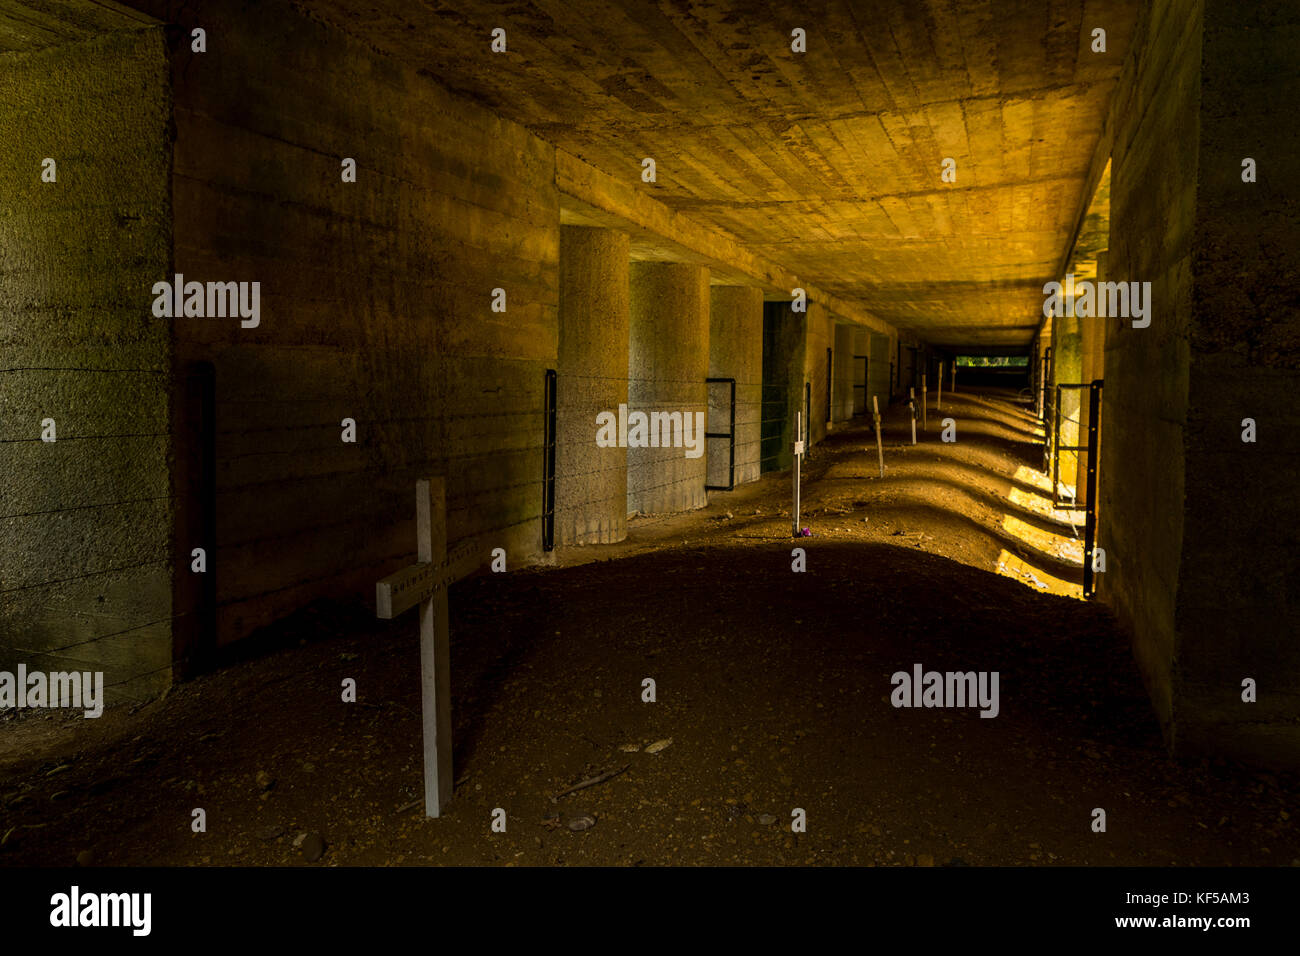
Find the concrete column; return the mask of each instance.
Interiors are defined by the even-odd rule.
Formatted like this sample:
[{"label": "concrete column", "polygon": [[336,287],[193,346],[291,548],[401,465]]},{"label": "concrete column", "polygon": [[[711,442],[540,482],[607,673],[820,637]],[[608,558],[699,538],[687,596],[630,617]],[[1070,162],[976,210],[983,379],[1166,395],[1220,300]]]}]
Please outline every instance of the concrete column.
[{"label": "concrete column", "polygon": [[[697,434],[697,420],[707,417],[706,379],[709,367],[709,274],[706,268],[689,264],[661,262],[637,262],[630,269],[631,300],[628,363],[629,446],[627,450],[627,512],[652,514],[687,510],[706,506],[707,456],[687,457],[683,431],[674,423],[690,421],[692,442],[704,443],[702,431]],[[663,436],[670,446],[631,448],[632,413],[640,411],[651,419],[651,442]]]},{"label": "concrete column", "polygon": [[820,442],[827,434],[828,402],[827,385],[833,376],[827,362],[827,349],[833,349],[835,324],[830,312],[819,302],[809,301],[806,317],[806,335],[804,371],[804,384],[811,387],[801,394],[798,407],[802,410],[805,399],[809,398],[811,425],[809,432],[812,445]]},{"label": "concrete column", "polygon": [[[862,388],[853,387],[851,394],[851,412],[856,415],[870,415],[870,391],[872,370],[871,365],[871,331],[859,325],[852,330],[852,382],[855,387],[861,384]],[[863,377],[861,356],[868,359],[865,380]]]},{"label": "concrete column", "polygon": [[[763,294],[761,289],[749,287],[716,286],[711,289],[709,327],[709,377],[727,377],[736,379],[735,467],[734,480],[736,485],[758,479],[760,470],[762,395]],[[710,484],[725,484],[729,462],[722,454],[709,457]],[[717,419],[719,427],[710,430],[724,431],[726,409],[722,409],[723,417]],[[726,443],[717,440],[710,442],[714,450],[722,451]],[[714,394],[725,398],[723,387],[715,387]],[[719,409],[713,408],[711,414],[716,415]]]},{"label": "concrete column", "polygon": [[[1104,376],[1104,350],[1106,323],[1105,318],[1092,317],[1080,320],[1081,381],[1089,383]],[[1080,444],[1086,444],[1090,425],[1088,392],[1082,392],[1080,398],[1079,425]],[[1078,469],[1078,487],[1081,498],[1086,492],[1087,452],[1079,454]],[[1098,289],[1105,280],[1105,252],[1098,254],[1096,265],[1096,281]]]},{"label": "concrete column", "polygon": [[[1052,325],[1052,380],[1049,384],[1049,398],[1054,396],[1056,383],[1079,383],[1082,376],[1082,353],[1081,322],[1090,320],[1082,320],[1076,316],[1060,315],[1054,317]],[[1063,389],[1060,395],[1060,409],[1046,424],[1050,436],[1057,415],[1060,421],[1059,446],[1078,446],[1081,397],[1080,389]],[[1062,485],[1073,486],[1077,476],[1077,458],[1074,452],[1063,453],[1056,450],[1059,467],[1059,480]]]},{"label": "concrete column", "polygon": [[560,323],[557,394],[556,507],[556,543],[562,545],[608,543],[626,538],[627,456],[622,448],[596,446],[596,416],[603,411],[617,412],[628,399],[627,373],[630,311],[628,235],[614,230],[563,225],[560,240],[559,313]]},{"label": "concrete column", "polygon": [[832,404],[831,417],[833,423],[846,422],[854,416],[854,391],[855,371],[854,366],[855,342],[857,327],[839,322],[835,327],[833,350]]}]

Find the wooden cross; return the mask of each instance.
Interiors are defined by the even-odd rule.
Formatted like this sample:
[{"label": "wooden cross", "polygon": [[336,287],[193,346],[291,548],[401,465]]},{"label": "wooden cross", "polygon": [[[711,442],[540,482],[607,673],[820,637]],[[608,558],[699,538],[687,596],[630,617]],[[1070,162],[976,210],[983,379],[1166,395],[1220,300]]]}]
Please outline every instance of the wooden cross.
[{"label": "wooden cross", "polygon": [[420,608],[420,644],[425,801],[426,816],[436,818],[451,797],[453,788],[450,689],[448,586],[472,572],[477,566],[476,554],[470,541],[446,553],[445,479],[438,477],[419,480],[416,488],[417,562],[376,583],[376,608],[379,619],[391,619],[418,604]]},{"label": "wooden cross", "polygon": [[915,400],[915,387],[909,387],[909,411],[911,419],[911,428],[912,444],[916,445],[916,428],[917,412]]}]

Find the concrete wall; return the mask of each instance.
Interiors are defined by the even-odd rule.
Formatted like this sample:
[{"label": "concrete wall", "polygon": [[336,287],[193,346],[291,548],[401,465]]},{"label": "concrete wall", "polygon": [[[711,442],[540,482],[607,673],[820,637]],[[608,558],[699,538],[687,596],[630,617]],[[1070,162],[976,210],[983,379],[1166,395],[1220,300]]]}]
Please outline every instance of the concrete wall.
[{"label": "concrete wall", "polygon": [[[171,561],[173,510],[168,480],[171,320],[152,317],[152,284],[168,276],[171,255],[169,101],[166,49],[161,29],[147,29],[34,52],[0,55],[0,299],[0,651],[0,670],[24,662],[30,669],[103,671],[110,701],[157,693],[171,681]],[[57,182],[41,182],[42,160],[55,159]],[[40,441],[44,418],[54,418],[57,442]]]},{"label": "concrete wall", "polygon": [[[634,262],[630,274],[631,302],[628,375],[629,411],[677,413],[683,418],[707,411],[706,379],[709,367],[709,270],[690,264],[666,262]],[[628,512],[650,514],[694,509],[707,505],[706,489],[707,455],[689,459],[683,447],[628,447]]]},{"label": "concrete wall", "polygon": [[556,542],[563,545],[617,542],[626,537],[627,493],[627,454],[620,448],[596,446],[596,416],[607,411],[615,413],[628,399],[629,323],[630,319],[629,242],[627,234],[616,230],[567,226],[561,229],[560,262],[560,331],[557,390]]},{"label": "concrete wall", "polygon": [[854,416],[854,363],[856,327],[845,323],[837,323],[834,328],[832,394],[831,418],[833,422],[846,422]]},{"label": "concrete wall", "polygon": [[[734,482],[738,485],[758,478],[761,439],[763,294],[757,287],[713,286],[710,293],[709,336],[709,377],[727,377],[736,379],[736,409]],[[710,440],[709,464],[710,484],[725,484],[728,463],[723,455],[713,455],[712,450],[722,451],[727,443],[721,440]],[[725,386],[715,386],[710,394],[725,398]],[[717,427],[710,425],[710,431],[724,431],[725,417],[719,417]]]},{"label": "concrete wall", "polygon": [[1174,712],[1174,608],[1182,549],[1184,509],[1184,427],[1186,422],[1189,354],[1187,331],[1192,305],[1191,247],[1195,216],[1199,113],[1202,4],[1156,0],[1135,35],[1127,66],[1111,108],[1116,135],[1112,150],[1110,238],[1107,264],[1108,280],[1152,282],[1151,326],[1139,330],[1123,319],[1107,318],[1103,407],[1104,446],[1101,461],[1098,543],[1107,553],[1107,570],[1098,579],[1098,596],[1112,606],[1133,635],[1135,656],[1162,724],[1169,730]]},{"label": "concrete wall", "polygon": [[[1295,292],[1300,269],[1300,208],[1295,201],[1295,185],[1300,179],[1300,133],[1294,121],[1294,104],[1300,100],[1300,78],[1294,63],[1300,44],[1300,10],[1294,3],[1271,0],[1245,5],[1217,0],[1205,0],[1200,84],[1199,169],[1192,268],[1195,291],[1186,332],[1191,371],[1187,382],[1185,512],[1176,612],[1174,744],[1179,753],[1227,752],[1260,761],[1300,767],[1300,550],[1294,546],[1300,511],[1295,490],[1300,473],[1300,416],[1295,405],[1300,359],[1300,307]],[[1243,703],[1241,681],[1249,676],[1258,682],[1258,703]],[[1243,418],[1254,418],[1258,432],[1254,445],[1241,441]],[[1242,182],[1242,159],[1256,159],[1258,182]]]},{"label": "concrete wall", "polygon": [[[553,149],[521,129],[285,6],[260,5],[254,18],[243,4],[220,2],[155,11],[180,27],[172,58],[176,132],[174,193],[176,269],[194,280],[260,280],[262,318],[257,329],[219,318],[177,321],[177,364],[209,360],[216,368],[216,549],[214,557],[219,641],[230,642],[319,596],[349,594],[369,601],[375,579],[414,559],[414,482],[425,474],[447,475],[449,542],[474,536],[485,550],[506,547],[512,566],[540,553],[544,372],[557,358],[559,221]],[[201,24],[208,32],[208,53],[191,53],[188,32]],[[357,182],[341,181],[342,158],[357,160]],[[357,443],[342,443],[340,421],[356,420]],[[491,310],[495,288],[506,290],[506,313]]]}]

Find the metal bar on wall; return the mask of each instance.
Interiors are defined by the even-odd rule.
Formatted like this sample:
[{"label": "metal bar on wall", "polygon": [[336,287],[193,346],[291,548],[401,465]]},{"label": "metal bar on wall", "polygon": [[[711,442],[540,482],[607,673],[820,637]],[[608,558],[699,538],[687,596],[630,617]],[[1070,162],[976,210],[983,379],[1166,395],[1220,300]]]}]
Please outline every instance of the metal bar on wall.
[{"label": "metal bar on wall", "polygon": [[544,401],[544,455],[542,536],[543,551],[548,552],[554,550],[555,506],[557,402],[557,372],[552,369],[545,372]]},{"label": "metal bar on wall", "polygon": [[1098,487],[1096,478],[1099,443],[1099,425],[1103,380],[1098,379],[1089,384],[1089,418],[1087,447],[1085,540],[1083,597],[1092,597],[1096,591],[1093,567],[1093,556],[1096,545],[1097,501]]},{"label": "metal bar on wall", "polygon": [[[729,443],[729,462],[728,481],[726,485],[715,485],[705,484],[705,490],[723,490],[730,491],[734,489],[735,475],[736,423],[735,419],[736,409],[736,380],[732,378],[706,378],[706,386],[716,384],[727,384],[730,388],[729,409],[729,432],[719,432],[705,431],[706,440],[712,438],[727,438]],[[712,407],[711,400],[708,407]]]}]

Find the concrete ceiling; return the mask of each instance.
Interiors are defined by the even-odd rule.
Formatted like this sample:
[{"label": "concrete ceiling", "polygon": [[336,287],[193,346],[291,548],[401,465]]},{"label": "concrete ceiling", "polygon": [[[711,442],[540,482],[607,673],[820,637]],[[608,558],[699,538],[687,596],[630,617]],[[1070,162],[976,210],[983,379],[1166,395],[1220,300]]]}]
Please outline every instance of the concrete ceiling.
[{"label": "concrete ceiling", "polygon": [[[740,242],[816,285],[938,345],[1024,344],[1041,318],[1041,284],[1054,277],[1086,202],[1085,180],[1139,6],[1137,0],[815,0],[716,3],[687,0],[444,0],[306,0],[313,13],[519,123],[610,175],[638,182],[643,156],[656,159],[658,182],[644,187],[665,204],[735,236]],[[507,54],[491,53],[488,38],[496,26],[507,30]],[[790,52],[792,28],[807,30],[807,53]],[[939,180],[944,157],[956,159],[956,184]],[[1107,53],[1090,52],[1095,27],[1107,30]]]},{"label": "concrete ceiling", "polygon": [[141,28],[157,22],[148,17],[110,0],[0,0],[0,54],[35,50],[64,43],[88,39],[109,32]]}]

